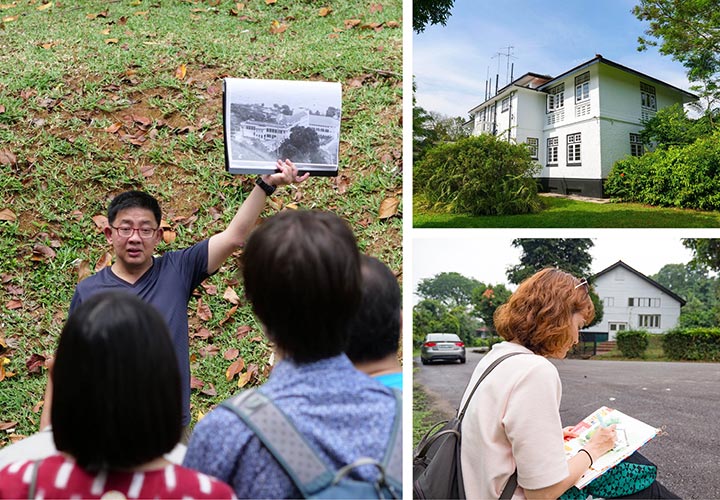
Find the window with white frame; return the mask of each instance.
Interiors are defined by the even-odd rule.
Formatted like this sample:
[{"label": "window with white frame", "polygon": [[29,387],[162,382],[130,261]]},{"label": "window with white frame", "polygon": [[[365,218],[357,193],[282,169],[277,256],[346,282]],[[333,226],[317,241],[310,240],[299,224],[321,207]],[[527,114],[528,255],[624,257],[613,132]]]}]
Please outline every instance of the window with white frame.
[{"label": "window with white frame", "polygon": [[642,328],[660,328],[661,321],[661,315],[658,314],[654,315],[644,315],[642,314],[638,316],[638,326]]},{"label": "window with white frame", "polygon": [[628,306],[633,307],[646,307],[659,308],[661,303],[661,298],[641,297],[629,297],[628,300]]},{"label": "window with white frame", "polygon": [[558,137],[551,137],[547,139],[547,165],[558,165],[558,150],[559,142]]},{"label": "window with white frame", "polygon": [[581,164],[581,133],[576,133],[567,135],[567,165],[577,165]]},{"label": "window with white frame", "polygon": [[539,138],[529,137],[526,139],[526,143],[530,152],[531,158],[537,160],[538,158],[539,142]]},{"label": "window with white frame", "polygon": [[644,153],[644,146],[642,142],[641,138],[639,134],[629,133],[630,141],[630,150],[632,156],[642,156]]},{"label": "window with white frame", "polygon": [[587,72],[575,78],[575,102],[578,103],[585,101],[589,99],[589,92],[590,74],[591,73]]},{"label": "window with white frame", "polygon": [[548,113],[564,108],[564,83],[563,83],[548,90],[547,103],[547,111]]},{"label": "window with white frame", "polygon": [[657,110],[656,98],[656,94],[655,87],[650,85],[645,84],[641,82],[640,84],[641,94],[641,102],[642,108],[653,112]]},{"label": "window with white frame", "polygon": [[603,297],[602,300],[603,305],[606,307],[613,307],[615,302],[614,299],[614,297]]},{"label": "window with white frame", "polygon": [[510,102],[510,97],[503,99],[501,103],[501,113],[506,112],[508,111]]}]

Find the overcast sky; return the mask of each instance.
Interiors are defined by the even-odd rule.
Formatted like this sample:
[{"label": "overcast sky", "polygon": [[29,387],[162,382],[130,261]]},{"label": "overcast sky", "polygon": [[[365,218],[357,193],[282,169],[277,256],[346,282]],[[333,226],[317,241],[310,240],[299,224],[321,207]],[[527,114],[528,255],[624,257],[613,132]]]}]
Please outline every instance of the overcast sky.
[{"label": "overcast sky", "polygon": [[535,0],[509,0],[499,3],[482,0],[456,0],[446,26],[438,25],[426,27],[424,32],[413,36],[413,72],[417,86],[416,97],[418,106],[452,116],[468,117],[469,110],[484,101],[485,83],[489,73],[494,85],[496,72],[500,75],[500,88],[507,82],[507,58],[497,56],[498,52],[507,53],[507,46],[513,46],[514,79],[528,72],[556,76],[600,54],[606,58],[688,91],[689,85],[682,65],[652,48],[645,52],[637,52],[637,39],[647,27],[630,12],[637,0],[606,0],[594,2],[590,0],[554,0],[550,2]]},{"label": "overcast sky", "polygon": [[[495,284],[502,283],[508,285],[505,270],[518,263],[522,249],[511,247],[512,240],[519,237],[538,237],[537,235],[519,236],[517,230],[415,230],[413,231],[412,260],[413,294],[414,294],[421,279],[430,278],[442,272],[456,272],[485,283]],[[648,276],[656,273],[666,264],[688,263],[694,254],[682,245],[681,238],[689,235],[673,230],[595,230],[591,238],[595,245],[589,250],[593,258],[592,273],[596,273],[621,260],[633,268]],[[567,234],[554,234],[550,237],[568,237]],[[413,295],[413,303],[419,298]]]}]

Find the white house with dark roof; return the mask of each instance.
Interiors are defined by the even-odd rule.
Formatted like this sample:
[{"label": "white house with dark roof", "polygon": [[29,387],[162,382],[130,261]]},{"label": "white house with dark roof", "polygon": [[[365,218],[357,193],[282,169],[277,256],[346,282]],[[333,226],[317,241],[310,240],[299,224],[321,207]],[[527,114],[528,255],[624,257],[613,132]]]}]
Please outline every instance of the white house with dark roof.
[{"label": "white house with dark roof", "polygon": [[664,333],[677,326],[681,308],[686,302],[682,297],[621,261],[619,261],[594,275],[591,282],[603,305],[603,317],[601,322],[589,328],[586,333],[608,334],[608,340],[614,340],[618,331],[644,329],[651,333]]},{"label": "white house with dark roof", "polygon": [[469,111],[474,135],[489,133],[515,142],[528,144],[534,159],[543,167],[538,175],[543,188],[552,192],[601,197],[603,193],[603,183],[615,162],[628,155],[641,155],[645,151],[638,134],[643,128],[641,120],[651,118],[657,110],[678,103],[685,104],[697,100],[697,96],[655,78],[596,55],[594,58],[555,77],[528,72],[501,89],[493,96]]}]

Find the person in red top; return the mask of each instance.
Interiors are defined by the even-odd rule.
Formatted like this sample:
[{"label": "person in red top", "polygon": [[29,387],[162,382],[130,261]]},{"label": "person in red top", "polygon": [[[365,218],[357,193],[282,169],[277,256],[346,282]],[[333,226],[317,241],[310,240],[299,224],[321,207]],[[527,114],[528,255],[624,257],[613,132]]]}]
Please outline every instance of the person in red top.
[{"label": "person in red top", "polygon": [[99,498],[111,494],[116,498],[235,498],[232,489],[221,481],[191,469],[169,463],[162,455],[173,449],[180,438],[182,409],[180,378],[175,352],[166,324],[155,308],[128,292],[105,292],[96,295],[81,304],[68,319],[62,331],[52,372],[54,394],[51,416],[54,441],[59,454],[37,461],[23,461],[11,463],[0,469],[0,498]]}]

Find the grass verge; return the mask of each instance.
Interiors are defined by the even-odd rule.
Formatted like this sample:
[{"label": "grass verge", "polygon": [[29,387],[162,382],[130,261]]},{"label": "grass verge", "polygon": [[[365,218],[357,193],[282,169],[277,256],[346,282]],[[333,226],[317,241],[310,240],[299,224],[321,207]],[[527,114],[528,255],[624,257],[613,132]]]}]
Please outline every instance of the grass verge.
[{"label": "grass verge", "polygon": [[421,197],[416,196],[414,200],[413,226],[417,228],[543,228],[713,228],[720,227],[720,212],[706,212],[694,210],[656,207],[633,203],[611,203],[601,204],[561,198],[544,197],[542,201],[545,208],[540,213],[505,216],[479,216],[451,214],[429,210]]}]

